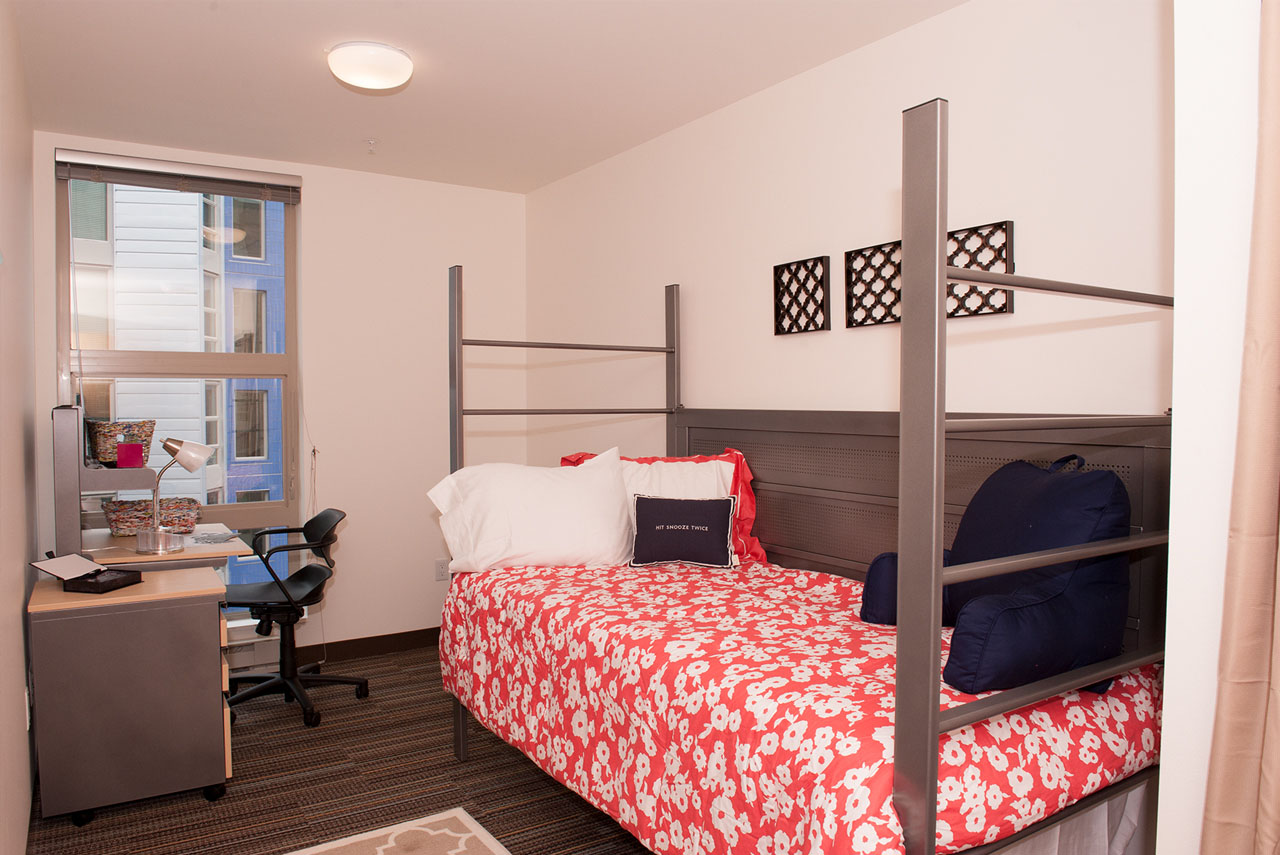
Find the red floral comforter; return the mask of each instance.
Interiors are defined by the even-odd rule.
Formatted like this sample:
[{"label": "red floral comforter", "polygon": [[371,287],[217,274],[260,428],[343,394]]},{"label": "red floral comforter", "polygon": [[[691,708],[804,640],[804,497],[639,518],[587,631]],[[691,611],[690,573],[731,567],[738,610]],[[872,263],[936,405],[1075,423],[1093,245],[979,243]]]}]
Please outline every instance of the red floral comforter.
[{"label": "red floral comforter", "polygon": [[[444,610],[440,645],[444,683],[484,725],[531,757],[541,768],[609,814],[658,854],[901,853],[901,831],[892,803],[895,631],[858,620],[862,584],[842,577],[751,563],[729,571],[676,565],[644,568],[517,568],[455,576]],[[1119,677],[1105,695],[1072,692],[940,737],[937,838],[939,852],[949,852],[1001,838],[1159,760],[1160,670],[1153,666]],[[973,698],[943,685],[942,704],[948,708]]]}]

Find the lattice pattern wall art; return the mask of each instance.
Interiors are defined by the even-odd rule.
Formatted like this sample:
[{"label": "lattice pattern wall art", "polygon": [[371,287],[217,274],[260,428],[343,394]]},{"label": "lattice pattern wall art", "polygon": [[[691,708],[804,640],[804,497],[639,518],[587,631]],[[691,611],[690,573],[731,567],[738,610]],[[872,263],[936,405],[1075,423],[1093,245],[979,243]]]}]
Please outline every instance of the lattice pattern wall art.
[{"label": "lattice pattern wall art", "polygon": [[[846,291],[846,327],[854,327],[901,322],[901,285],[900,281],[901,241],[847,251],[845,254]],[[1004,273],[1014,273],[1013,246],[1013,221],[1002,221],[949,232],[947,244],[948,265]],[[947,282],[947,317],[960,317],[1013,312],[1013,292],[965,283]]]},{"label": "lattice pattern wall art", "polygon": [[774,334],[779,335],[830,329],[830,256],[823,256],[774,265],[774,301],[775,307]]}]

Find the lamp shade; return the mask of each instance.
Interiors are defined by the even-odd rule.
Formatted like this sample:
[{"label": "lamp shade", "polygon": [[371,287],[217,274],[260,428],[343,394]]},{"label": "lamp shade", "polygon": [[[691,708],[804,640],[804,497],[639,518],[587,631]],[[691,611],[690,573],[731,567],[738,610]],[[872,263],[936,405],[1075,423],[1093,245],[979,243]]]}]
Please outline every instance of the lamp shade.
[{"label": "lamp shade", "polygon": [[189,440],[185,441],[171,438],[167,438],[162,441],[162,448],[180,465],[189,472],[194,472],[202,466],[213,453],[213,449],[206,445]]},{"label": "lamp shade", "polygon": [[331,71],[340,80],[357,88],[374,90],[393,89],[407,82],[413,73],[413,63],[408,54],[397,48],[381,43],[362,41],[353,41],[337,44],[328,52],[327,61]]}]

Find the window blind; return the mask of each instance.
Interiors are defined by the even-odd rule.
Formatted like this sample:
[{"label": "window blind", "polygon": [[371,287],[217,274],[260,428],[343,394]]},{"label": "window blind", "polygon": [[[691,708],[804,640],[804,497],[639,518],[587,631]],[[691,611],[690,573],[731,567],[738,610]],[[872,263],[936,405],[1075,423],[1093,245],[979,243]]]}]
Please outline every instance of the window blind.
[{"label": "window blind", "polygon": [[300,203],[301,176],[227,168],[215,166],[59,149],[55,153],[55,173],[57,178],[146,187],[196,193],[203,193],[294,204]]}]

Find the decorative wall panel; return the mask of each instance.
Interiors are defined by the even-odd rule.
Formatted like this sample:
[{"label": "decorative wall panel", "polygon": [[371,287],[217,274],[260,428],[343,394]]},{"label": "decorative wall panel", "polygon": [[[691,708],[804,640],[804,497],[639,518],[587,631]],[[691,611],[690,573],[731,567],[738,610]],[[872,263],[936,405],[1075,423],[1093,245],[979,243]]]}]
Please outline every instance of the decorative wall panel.
[{"label": "decorative wall panel", "polygon": [[[901,322],[901,241],[847,251],[845,255],[846,290],[846,327],[854,327]],[[1003,273],[1013,273],[1013,221],[1002,221],[953,231],[948,234],[947,253],[948,265]],[[947,309],[948,318],[1013,312],[1013,295],[1011,291],[964,283],[948,282]]]}]

